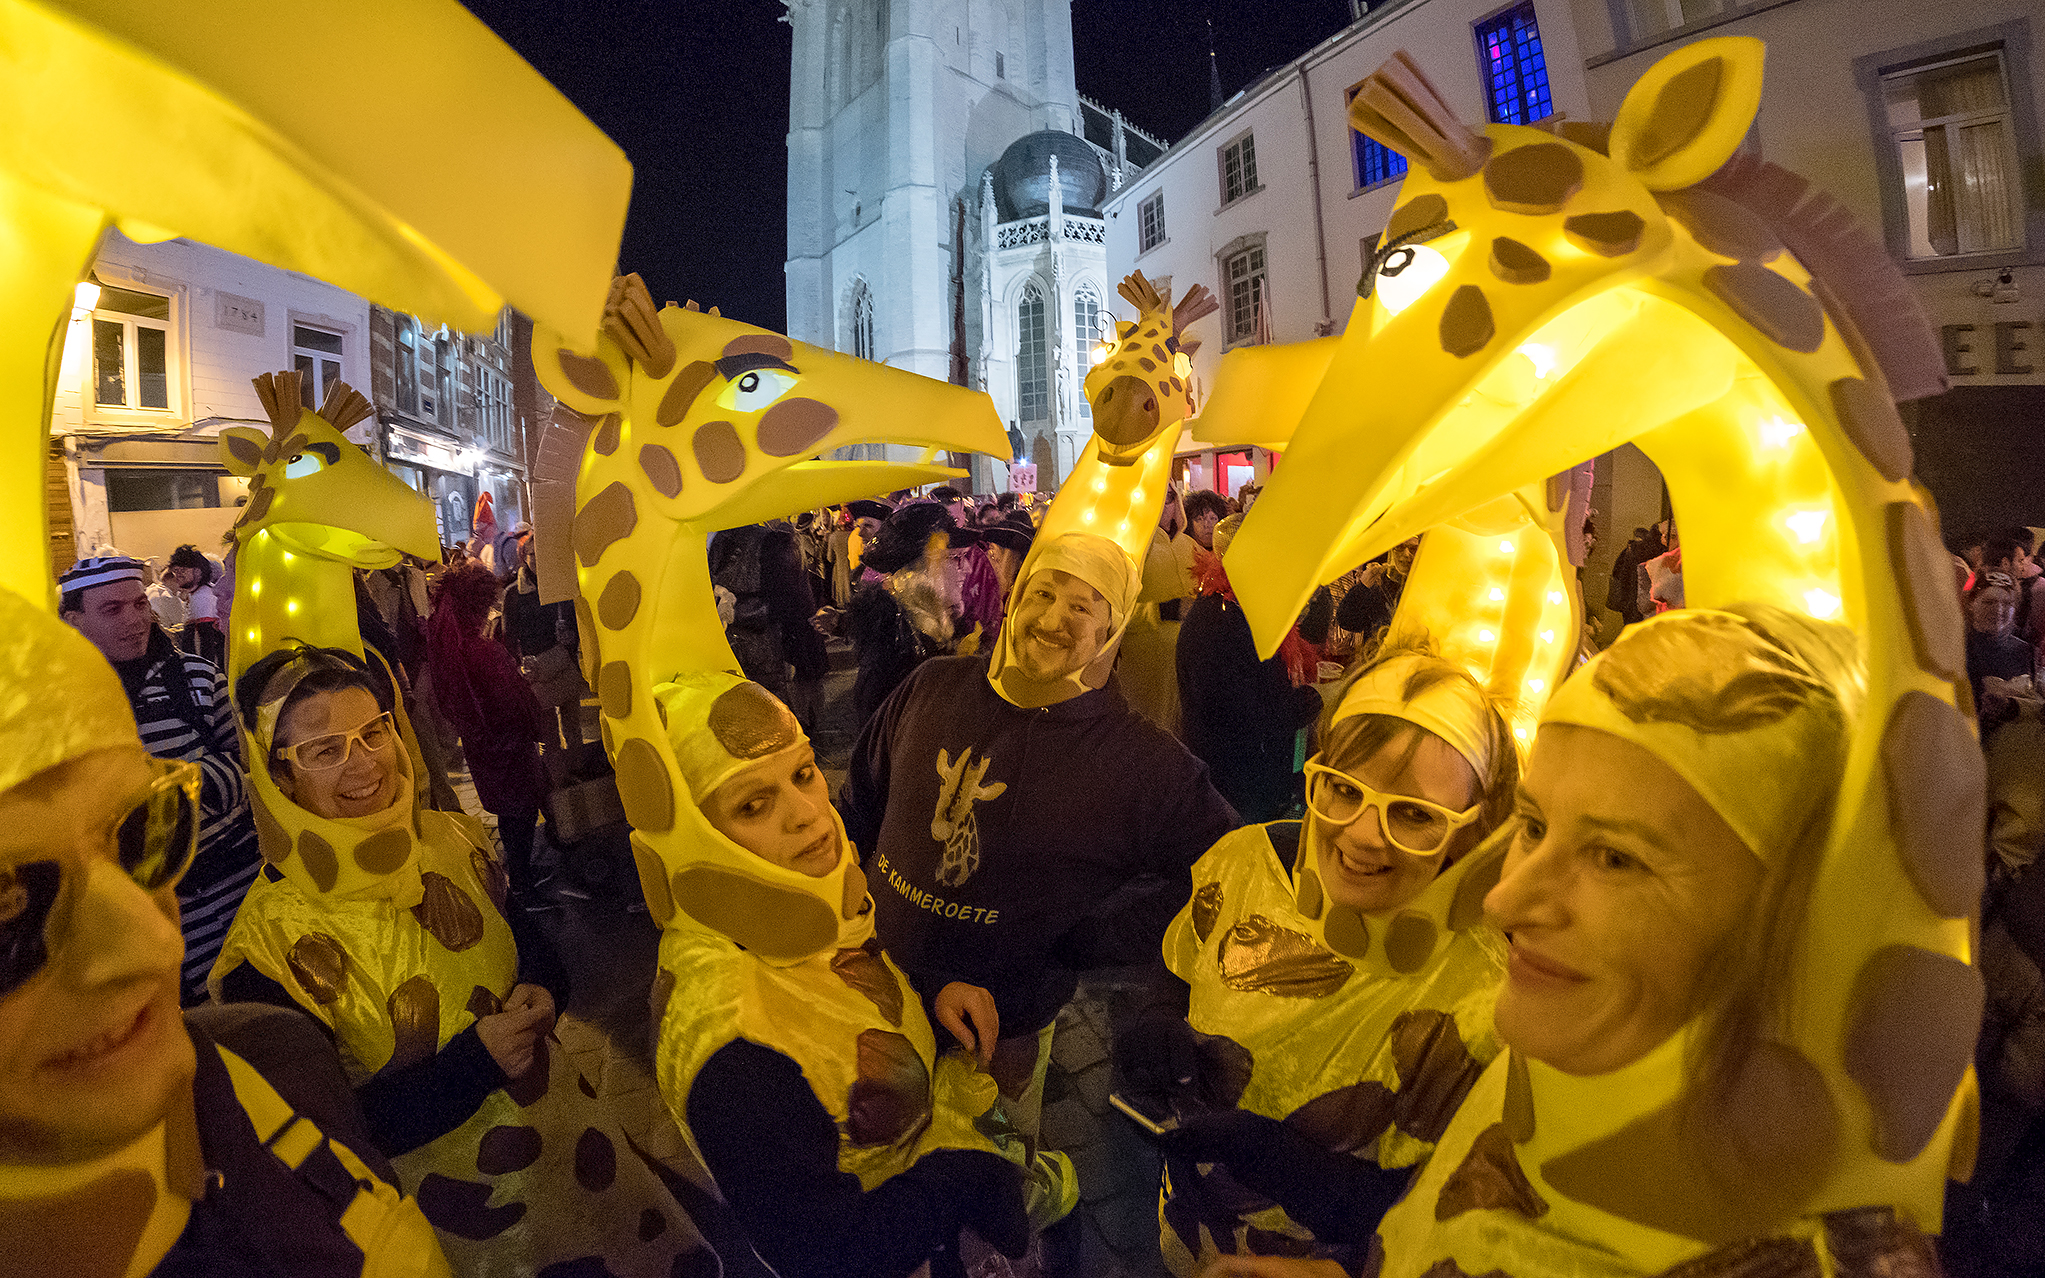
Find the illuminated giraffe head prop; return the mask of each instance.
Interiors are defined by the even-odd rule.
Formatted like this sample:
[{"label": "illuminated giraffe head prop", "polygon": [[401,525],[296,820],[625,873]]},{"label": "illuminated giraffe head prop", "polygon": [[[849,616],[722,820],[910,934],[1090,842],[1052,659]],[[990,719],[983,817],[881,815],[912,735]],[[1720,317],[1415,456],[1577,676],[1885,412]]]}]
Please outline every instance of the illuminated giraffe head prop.
[{"label": "illuminated giraffe head prop", "polygon": [[[1975,1118],[1969,1059],[1983,996],[1969,931],[1981,888],[1982,775],[1965,699],[1963,632],[1929,500],[1910,480],[1912,453],[1891,396],[1919,397],[1943,384],[1935,348],[1911,292],[1877,242],[1800,178],[1736,153],[1760,102],[1761,42],[1718,38],[1683,46],[1641,77],[1611,126],[1463,126],[1403,54],[1369,79],[1353,103],[1351,124],[1414,162],[1345,334],[1329,348],[1315,384],[1295,390],[1286,458],[1228,553],[1242,604],[1268,652],[1319,579],[1630,440],[1660,467],[1683,529],[1685,589],[1692,607],[1761,602],[1847,625],[1867,666],[1865,706],[1851,722],[1847,771],[1813,887],[1793,984],[1798,1018],[1722,1110],[1724,1125],[1767,1149],[1766,1165],[1708,1212],[1688,1190],[1699,1154],[1670,1132],[1666,1088],[1652,1102],[1597,1092],[1596,1079],[1568,1083],[1536,1062],[1529,1071],[1534,1122],[1517,1153],[1561,1225],[1614,1246],[1635,1267],[1655,1271],[1726,1239],[1767,1232],[1800,1214],[1890,1203],[1935,1229],[1945,1178],[1971,1164]],[[1785,1096],[1793,1096],[1797,1122],[1769,1123]]]},{"label": "illuminated giraffe head prop", "polygon": [[439,544],[430,501],[378,465],[342,433],[373,412],[366,398],[346,384],[335,381],[318,413],[303,405],[300,373],[283,372],[255,377],[254,387],[272,425],[268,433],[249,427],[229,427],[219,434],[223,464],[249,481],[249,499],[232,529],[237,546],[236,596],[229,639],[229,671],[231,678],[289,640],[363,654],[356,618],[352,570],[390,568],[405,554],[438,560]]},{"label": "illuminated giraffe head prop", "polygon": [[[572,549],[584,673],[601,700],[603,738],[612,756],[648,906],[663,926],[681,914],[776,961],[793,961],[835,943],[866,901],[863,881],[850,855],[826,879],[809,879],[742,853],[706,862],[707,849],[721,844],[697,808],[706,795],[692,795],[653,689],[680,676],[738,671],[716,612],[706,561],[710,534],[823,505],[962,476],[928,461],[938,449],[1009,456],[1005,431],[987,395],[814,346],[694,308],[655,307],[637,275],[614,281],[595,357],[578,356],[559,335],[540,327],[532,348],[541,379],[570,412],[557,414],[541,447],[542,478],[575,465],[572,513],[535,501],[541,555]],[[740,759],[751,736],[787,726],[745,695],[688,702],[713,719],[712,734]],[[925,447],[918,463],[817,461],[821,452],[875,440]]]},{"label": "illuminated giraffe head prop", "polygon": [[1112,465],[1131,465],[1164,430],[1173,430],[1190,414],[1189,387],[1191,356],[1200,343],[1186,333],[1193,322],[1220,309],[1215,299],[1202,284],[1195,284],[1175,306],[1138,271],[1124,278],[1117,291],[1139,311],[1134,321],[1117,321],[1114,342],[1104,342],[1102,352],[1083,384],[1090,404],[1102,461]]}]

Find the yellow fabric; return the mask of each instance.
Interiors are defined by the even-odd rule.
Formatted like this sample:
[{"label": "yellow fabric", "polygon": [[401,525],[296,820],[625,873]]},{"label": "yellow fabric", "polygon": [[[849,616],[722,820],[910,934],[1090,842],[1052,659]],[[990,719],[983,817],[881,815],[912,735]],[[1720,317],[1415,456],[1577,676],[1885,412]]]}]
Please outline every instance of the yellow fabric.
[{"label": "yellow fabric", "polygon": [[14,592],[0,587],[0,677],[0,793],[49,768],[91,752],[111,747],[140,745],[134,718],[118,676],[97,649],[76,630]]},{"label": "yellow fabric", "polygon": [[[357,1182],[356,1195],[339,1217],[342,1229],[364,1252],[363,1278],[449,1278],[453,1272],[416,1200],[379,1179],[349,1147],[328,1137],[327,1144]],[[238,1099],[259,1137],[280,1129],[295,1116],[290,1106],[249,1063],[222,1046],[217,1048],[231,1078]],[[307,1129],[316,1141],[321,1134],[308,1120],[301,1119],[297,1127]]]},{"label": "yellow fabric", "polygon": [[1474,685],[1460,678],[1442,679],[1409,698],[1406,692],[1408,680],[1430,660],[1418,655],[1393,657],[1372,667],[1345,691],[1330,723],[1365,714],[1387,715],[1410,721],[1445,741],[1469,763],[1480,783],[1492,774],[1493,752],[1497,746],[1491,727],[1495,713]]},{"label": "yellow fabric", "polygon": [[[515,984],[518,959],[510,928],[495,906],[479,869],[491,855],[487,835],[473,818],[428,810],[419,813],[414,874],[443,875],[477,909],[482,921],[482,939],[460,952],[449,951],[426,930],[410,904],[399,898],[365,894],[352,897],[308,892],[289,873],[279,882],[259,873],[232,923],[210,981],[217,999],[222,977],[244,962],[283,986],[311,1014],[334,1031],[344,1068],[352,1084],[359,1086],[389,1062],[396,1040],[388,1004],[399,987],[415,976],[426,975],[440,993],[437,1049],[475,1022],[469,1007],[471,991],[480,986],[502,1000]],[[322,1004],[301,981],[291,962],[292,946],[309,935],[331,937],[348,957],[336,998]],[[410,812],[409,800],[394,805],[394,810]],[[286,803],[289,814],[304,812]],[[350,847],[337,849],[345,859]]]},{"label": "yellow fabric", "polygon": [[[1684,778],[1728,824],[1756,856],[1765,859],[1778,854],[1809,819],[1817,802],[1829,800],[1829,794],[1814,795],[1811,776],[1827,774],[1822,761],[1839,753],[1839,721],[1806,708],[1750,731],[1705,733],[1678,722],[1633,720],[1600,686],[1600,671],[1613,652],[1640,640],[1660,625],[1695,625],[1700,615],[1723,618],[1728,625],[1745,626],[1737,616],[1693,610],[1661,614],[1628,631],[1563,684],[1543,710],[1541,724],[1563,724],[1606,732],[1644,748]],[[1765,659],[1751,663],[1754,673],[1781,674],[1787,670],[1819,690],[1824,682],[1786,654],[1770,648]],[[1713,671],[1713,681],[1729,681],[1740,672]]]},{"label": "yellow fabric", "polygon": [[[171,1186],[167,1164],[167,1122],[159,1122],[127,1147],[94,1160],[58,1166],[22,1166],[0,1163],[0,1199],[21,1201],[56,1197],[81,1189],[101,1177],[129,1171],[142,1171],[154,1181],[155,1191],[151,1211],[126,1270],[126,1278],[139,1278],[150,1273],[175,1243],[189,1220],[193,1199]],[[188,1094],[180,1103],[190,1106]]]},{"label": "yellow fabric", "polygon": [[[656,861],[667,880],[667,893],[678,912],[672,919],[657,920],[665,927],[690,927],[718,933],[718,924],[697,919],[690,911],[704,897],[691,889],[693,870],[706,870],[738,880],[751,895],[755,885],[772,893],[786,892],[814,899],[826,908],[836,932],[821,945],[811,945],[807,931],[797,936],[786,907],[762,907],[763,927],[732,938],[767,963],[799,963],[814,955],[861,946],[873,933],[871,911],[856,855],[834,806],[825,807],[840,840],[841,855],[832,872],[817,878],[771,864],[716,830],[704,815],[699,804],[732,775],[765,755],[737,758],[728,751],[713,728],[713,710],[728,697],[741,701],[755,715],[772,715],[770,732],[775,742],[790,740],[771,753],[791,755],[808,742],[791,713],[765,690],[736,675],[720,672],[685,672],[653,689],[662,708],[681,783],[676,799],[675,824],[685,837],[659,840],[665,854]],[[642,877],[654,858],[639,854]],[[647,847],[641,838],[634,849]]]},{"label": "yellow fabric", "polygon": [[[1400,1078],[1393,1048],[1393,1027],[1410,1011],[1447,1013],[1471,1061],[1481,1068],[1501,1050],[1490,1022],[1505,959],[1503,938],[1481,922],[1459,931],[1448,927],[1449,907],[1468,874],[1494,871],[1503,846],[1490,843],[1463,858],[1402,909],[1365,920],[1375,941],[1364,959],[1343,959],[1320,939],[1327,910],[1312,918],[1298,910],[1297,883],[1272,845],[1269,826],[1247,826],[1224,837],[1193,866],[1194,900],[1172,921],[1163,943],[1166,965],[1192,988],[1187,1021],[1197,1033],[1226,1037],[1245,1049],[1254,1064],[1238,1107],[1282,1120],[1321,1096],[1361,1082],[1377,1083],[1395,1093],[1415,1080]],[[1437,942],[1425,963],[1409,975],[1396,972],[1385,962],[1383,938],[1394,916],[1418,915],[1436,929]],[[1425,1159],[1433,1146],[1395,1123],[1357,1153],[1387,1168],[1410,1166]],[[1338,988],[1315,996],[1272,986],[1281,958],[1295,971],[1306,954],[1328,970],[1351,969]],[[1203,1238],[1199,1257],[1167,1226],[1161,1232],[1161,1247],[1182,1275],[1214,1254],[1213,1239]],[[1276,1207],[1239,1218],[1239,1225],[1308,1240],[1313,1236]],[[1250,952],[1276,927],[1300,939],[1269,946],[1261,963]],[[1314,855],[1309,836],[1302,836],[1298,855],[1303,865]],[[1243,1249],[1241,1233],[1229,1248]]]}]

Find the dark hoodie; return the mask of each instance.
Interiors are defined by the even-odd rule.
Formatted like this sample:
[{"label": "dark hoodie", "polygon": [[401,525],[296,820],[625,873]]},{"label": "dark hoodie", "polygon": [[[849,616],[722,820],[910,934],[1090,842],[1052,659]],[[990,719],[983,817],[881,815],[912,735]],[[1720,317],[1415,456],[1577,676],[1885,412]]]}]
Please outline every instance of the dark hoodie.
[{"label": "dark hoodie", "polygon": [[[994,995],[1004,1039],[1034,1033],[1050,1022],[1075,989],[1077,968],[1156,959],[1164,928],[1189,897],[1191,863],[1240,822],[1209,781],[1206,765],[1127,706],[1116,684],[1044,708],[1021,710],[993,692],[984,658],[961,657],[927,660],[883,704],[859,737],[839,804],[850,836],[864,855],[880,940],[927,1001],[953,979],[985,987]],[[1159,890],[1109,919],[1100,909],[1109,898],[1144,875],[1159,876]]]}]

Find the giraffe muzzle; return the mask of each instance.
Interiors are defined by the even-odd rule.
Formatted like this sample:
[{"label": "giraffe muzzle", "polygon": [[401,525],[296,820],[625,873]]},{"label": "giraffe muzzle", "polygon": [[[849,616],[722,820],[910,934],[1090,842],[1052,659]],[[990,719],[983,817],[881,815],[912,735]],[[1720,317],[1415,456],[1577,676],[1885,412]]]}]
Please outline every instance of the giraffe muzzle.
[{"label": "giraffe muzzle", "polygon": [[1095,431],[1109,444],[1126,447],[1146,442],[1156,431],[1160,422],[1161,406],[1155,387],[1135,376],[1119,376],[1110,381],[1094,403]]}]

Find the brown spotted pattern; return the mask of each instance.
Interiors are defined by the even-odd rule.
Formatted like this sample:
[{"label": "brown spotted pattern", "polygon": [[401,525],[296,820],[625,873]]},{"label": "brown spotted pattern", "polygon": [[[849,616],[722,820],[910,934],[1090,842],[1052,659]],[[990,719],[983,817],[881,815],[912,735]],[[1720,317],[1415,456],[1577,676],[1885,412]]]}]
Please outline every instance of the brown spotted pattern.
[{"label": "brown spotted pattern", "polygon": [[1284,1119],[1284,1125],[1323,1148],[1340,1153],[1357,1153],[1370,1147],[1391,1126],[1394,1092],[1382,1084],[1371,1080],[1364,1080],[1331,1090],[1305,1103]]},{"label": "brown spotted pattern", "polygon": [[1978,832],[1987,829],[1985,763],[1970,725],[1958,709],[1921,690],[1912,690],[1900,698],[1884,730],[1881,751],[1884,780],[1887,784],[1890,817],[1905,870],[1927,905],[1942,918],[1963,918],[1979,911],[1985,876]]},{"label": "brown spotted pattern", "polygon": [[1701,132],[1709,120],[1719,92],[1725,66],[1722,58],[1711,57],[1683,70],[1662,86],[1644,124],[1632,139],[1627,161],[1631,167],[1646,168],[1658,163],[1686,146]]},{"label": "brown spotted pattern", "polygon": [[666,391],[656,410],[655,421],[660,427],[670,427],[684,420],[698,395],[716,376],[715,365],[706,361],[694,361],[685,366]]},{"label": "brown spotted pattern", "polygon": [[1451,296],[1441,318],[1439,332],[1441,345],[1445,351],[1459,358],[1465,358],[1482,350],[1492,341],[1496,331],[1491,310],[1481,288],[1475,285],[1466,284],[1459,287]]},{"label": "brown spotted pattern", "polygon": [[635,867],[650,917],[657,926],[665,927],[676,911],[665,867],[656,852],[635,835],[629,839]]},{"label": "brown spotted pattern", "polygon": [[1670,218],[1686,229],[1701,247],[1712,253],[1738,261],[1768,263],[1784,252],[1782,243],[1771,228],[1747,207],[1716,193],[1694,187],[1658,196],[1658,204]]},{"label": "brown spotted pattern", "polygon": [[494,992],[482,985],[474,985],[465,1007],[472,1017],[479,1020],[502,1011],[502,1002]]},{"label": "brown spotted pattern", "polygon": [[500,1124],[486,1131],[478,1143],[476,1165],[479,1173],[490,1176],[507,1175],[531,1166],[540,1156],[542,1145],[541,1132],[529,1126]]},{"label": "brown spotted pattern", "polygon": [[592,1193],[600,1193],[609,1189],[616,1177],[617,1161],[615,1146],[609,1137],[595,1127],[587,1127],[578,1139],[574,1159],[574,1170],[577,1183],[584,1189]]},{"label": "brown spotted pattern", "polygon": [[1447,1221],[1469,1210],[1509,1210],[1532,1219],[1545,1214],[1549,1207],[1532,1186],[1520,1166],[1511,1139],[1502,1123],[1486,1128],[1473,1143],[1469,1153],[1443,1185],[1436,1199],[1435,1214],[1437,1221]]},{"label": "brown spotted pattern", "polygon": [[1323,890],[1316,872],[1311,866],[1301,866],[1298,873],[1296,908],[1306,918],[1318,920],[1321,916],[1325,902]]},{"label": "brown spotted pattern", "polygon": [[745,469],[747,457],[745,448],[733,424],[725,420],[716,420],[697,427],[692,440],[692,448],[699,468],[708,481],[719,484],[728,483],[740,477]]},{"label": "brown spotted pattern", "polygon": [[1280,926],[1262,915],[1253,915],[1234,924],[1224,935],[1216,957],[1223,986],[1239,991],[1269,993],[1283,997],[1314,998],[1332,994],[1347,982],[1354,970],[1350,963],[1304,934]]},{"label": "brown spotted pattern", "polygon": [[631,667],[623,661],[613,661],[602,665],[596,684],[596,691],[604,714],[615,719],[629,718],[634,701],[634,684]]},{"label": "brown spotted pattern", "polygon": [[610,369],[601,359],[579,355],[565,348],[557,349],[557,358],[563,374],[576,389],[596,399],[607,400],[617,399],[619,387]]},{"label": "brown spotted pattern", "polygon": [[758,684],[745,682],[733,686],[714,701],[706,717],[707,727],[723,749],[735,758],[745,760],[761,758],[794,745],[801,737],[801,727],[787,707]]},{"label": "brown spotted pattern", "polygon": [[1863,1090],[1875,1116],[1874,1152],[1892,1162],[1905,1163],[1917,1156],[1935,1133],[1971,1060],[1986,996],[1979,971],[1951,956],[1909,946],[1892,945],[1875,952],[1855,979],[1845,1043],[1845,1069]]},{"label": "brown spotted pattern", "polygon": [[353,859],[361,869],[371,874],[382,875],[397,870],[411,857],[413,846],[411,831],[404,827],[394,827],[376,833],[361,841],[354,850]]},{"label": "brown spotted pattern", "polygon": [[857,1076],[848,1094],[847,1138],[855,1146],[892,1145],[927,1122],[930,1110],[930,1080],[927,1067],[909,1039],[897,1033],[870,1028],[860,1033],[856,1045]]},{"label": "brown spotted pattern", "polygon": [[494,1190],[490,1184],[456,1179],[431,1171],[420,1180],[416,1195],[421,1211],[435,1228],[463,1239],[479,1242],[498,1236],[516,1225],[528,1210],[525,1203],[515,1202],[492,1208],[488,1204]]},{"label": "brown spotted pattern", "polygon": [[838,912],[808,893],[770,885],[754,878],[714,866],[697,864],[673,874],[670,884],[675,905],[705,927],[720,932],[768,959],[796,959],[830,946],[838,933]]},{"label": "brown spotted pattern", "polygon": [[621,438],[622,418],[621,414],[614,412],[605,415],[592,434],[590,446],[599,455],[608,456],[615,453]]},{"label": "brown spotted pattern", "polygon": [[341,993],[346,979],[347,961],[343,948],[335,938],[321,933],[312,933],[295,940],[288,953],[287,965],[298,985],[314,1002],[323,1006],[335,1001]]},{"label": "brown spotted pattern", "polygon": [[1703,282],[1707,290],[1733,310],[1738,316],[1773,341],[1788,349],[1806,354],[1815,352],[1823,342],[1825,327],[1824,309],[1810,293],[1776,272],[1751,261],[1728,266],[1712,266],[1704,272]]},{"label": "brown spotted pattern", "polygon": [[481,848],[472,848],[470,855],[472,869],[492,903],[501,915],[504,911],[508,892],[508,873],[494,855]]},{"label": "brown spotted pattern", "polygon": [[1483,179],[1487,198],[1495,209],[1526,215],[1546,215],[1556,213],[1583,187],[1584,169],[1579,156],[1570,146],[1557,142],[1520,147],[1497,154],[1484,166]]},{"label": "brown spotted pattern", "polygon": [[1840,378],[1829,386],[1831,402],[1842,428],[1852,442],[1885,479],[1899,483],[1910,476],[1915,465],[1911,440],[1889,395],[1874,383],[1857,378]]},{"label": "brown spotted pattern", "polygon": [[845,984],[868,999],[890,1024],[899,1029],[902,1022],[904,999],[900,983],[882,956],[877,941],[869,940],[864,947],[839,949],[830,963],[831,971]]},{"label": "brown spotted pattern", "polygon": [[1495,276],[1508,283],[1519,285],[1537,284],[1546,281],[1552,273],[1551,265],[1537,251],[1515,239],[1501,236],[1492,240],[1489,258],[1490,268]]},{"label": "brown spotted pattern", "polygon": [[670,499],[679,495],[683,487],[683,477],[679,462],[671,450],[659,444],[642,445],[639,455],[639,464],[653,488],[662,496]]},{"label": "brown spotted pattern", "polygon": [[1392,243],[1407,235],[1435,226],[1448,217],[1447,201],[1440,194],[1428,193],[1417,197],[1396,209],[1383,234],[1383,243]]},{"label": "brown spotted pattern", "polygon": [[610,546],[630,536],[636,527],[637,517],[636,504],[630,491],[622,482],[613,482],[593,497],[578,512],[574,521],[572,536],[575,552],[583,567],[593,567]]},{"label": "brown spotted pattern", "polygon": [[484,928],[481,912],[471,898],[449,878],[435,871],[427,871],[422,876],[423,898],[412,910],[423,929],[450,952],[460,952],[477,944],[483,938]]},{"label": "brown spotted pattern", "polygon": [[1522,1144],[1533,1139],[1536,1132],[1536,1123],[1531,1091],[1531,1083],[1525,1058],[1516,1052],[1509,1052],[1506,1087],[1501,1116],[1502,1124],[1511,1140]]},{"label": "brown spotted pattern", "polygon": [[763,453],[777,457],[797,455],[811,450],[838,424],[838,411],[829,405],[811,398],[796,397],[781,401],[768,408],[758,424],[757,443]]},{"label": "brown spotted pattern", "polygon": [[1502,873],[1504,854],[1502,849],[1495,854],[1470,865],[1456,889],[1446,919],[1450,930],[1463,931],[1482,921],[1486,894],[1498,883]]},{"label": "brown spotted pattern", "polygon": [[1386,959],[1394,971],[1404,974],[1416,973],[1426,964],[1434,949],[1438,935],[1437,927],[1426,915],[1412,911],[1402,911],[1390,922],[1385,939]]},{"label": "brown spotted pattern", "polygon": [[660,753],[652,743],[640,737],[631,737],[622,742],[614,752],[616,783],[629,821],[635,829],[651,833],[662,833],[672,828],[675,811],[673,787]]},{"label": "brown spotted pattern", "polygon": [[1197,940],[1203,945],[1212,933],[1224,904],[1224,890],[1217,880],[1204,885],[1194,893],[1191,904],[1191,920]]},{"label": "brown spotted pattern", "polygon": [[437,989],[429,977],[420,973],[408,979],[391,994],[388,1001],[388,1011],[394,1031],[394,1049],[383,1070],[394,1072],[433,1056],[439,1046],[440,997]]},{"label": "brown spotted pattern", "polygon": [[1453,1015],[1434,1009],[1419,1009],[1402,1013],[1394,1023],[1390,1036],[1398,1082],[1394,1121],[1400,1129],[1417,1140],[1438,1142],[1454,1113],[1484,1068],[1469,1054]]},{"label": "brown spotted pattern", "polygon": [[1954,593],[1951,560],[1924,510],[1913,502],[1899,502],[1888,505],[1886,523],[1891,562],[1896,566],[1916,658],[1923,668],[1948,680],[1962,679],[1966,669],[1964,630]]},{"label": "brown spotted pattern", "polygon": [[1563,226],[1565,237],[1574,245],[1584,251],[1607,257],[1616,257],[1630,254],[1638,249],[1645,231],[1645,223],[1639,215],[1628,209],[1608,212],[1577,215],[1565,219]]},{"label": "brown spotted pattern", "polygon": [[320,892],[330,891],[338,881],[339,863],[335,849],[327,840],[313,830],[302,830],[296,842],[297,854]]},{"label": "brown spotted pattern", "polygon": [[637,576],[628,570],[621,570],[608,580],[599,595],[597,611],[598,618],[604,627],[611,630],[623,630],[631,623],[641,604],[642,592]]}]

